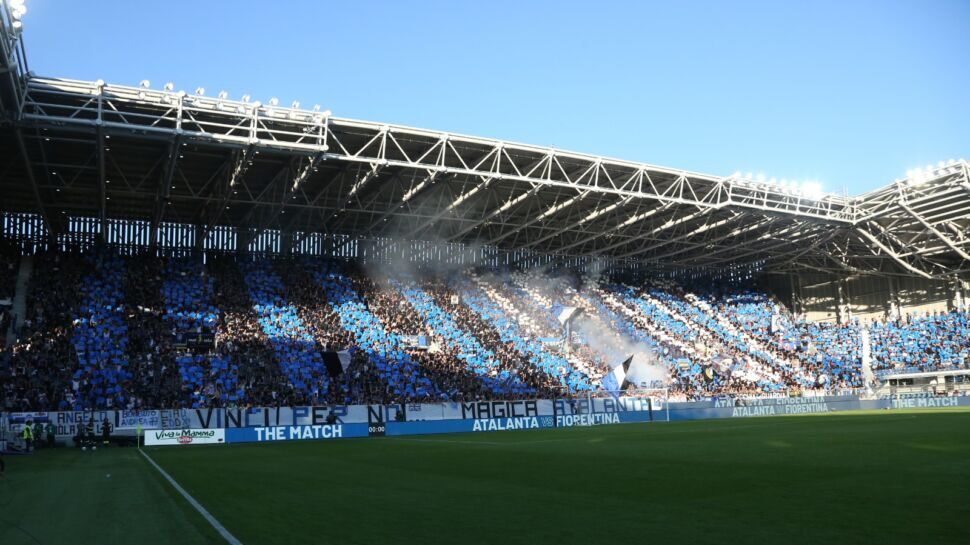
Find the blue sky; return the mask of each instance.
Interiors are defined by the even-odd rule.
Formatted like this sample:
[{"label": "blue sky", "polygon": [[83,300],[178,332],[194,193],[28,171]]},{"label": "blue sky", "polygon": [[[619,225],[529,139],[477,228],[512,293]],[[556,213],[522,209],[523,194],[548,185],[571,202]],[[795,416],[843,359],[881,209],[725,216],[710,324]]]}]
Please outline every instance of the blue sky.
[{"label": "blue sky", "polygon": [[234,99],[248,93],[256,100],[319,104],[336,115],[511,140],[723,175],[742,170],[779,178],[820,180],[826,190],[853,195],[890,183],[911,168],[970,154],[970,0],[760,2],[736,1],[649,2],[499,1],[481,2],[379,1],[256,1],[27,0],[24,32],[31,68],[36,74],[134,85],[147,78],[156,89],[168,81],[189,92],[202,85],[210,95],[225,89]]}]

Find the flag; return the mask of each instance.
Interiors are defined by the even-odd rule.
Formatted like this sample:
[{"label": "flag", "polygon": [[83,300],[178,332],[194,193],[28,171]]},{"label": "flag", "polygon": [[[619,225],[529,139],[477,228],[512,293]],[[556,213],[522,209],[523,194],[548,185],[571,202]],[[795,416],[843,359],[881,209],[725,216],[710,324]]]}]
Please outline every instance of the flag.
[{"label": "flag", "polygon": [[569,321],[582,312],[582,310],[578,308],[574,307],[562,307],[557,316],[558,320],[560,324],[565,325]]},{"label": "flag", "polygon": [[350,364],[351,358],[351,353],[348,349],[344,351],[334,352],[323,352],[323,360],[329,376],[336,377],[344,373]]},{"label": "flag", "polygon": [[626,378],[627,372],[633,359],[634,355],[631,354],[623,363],[617,366],[603,377],[600,384],[601,388],[615,398],[616,398],[629,387],[629,383]]}]

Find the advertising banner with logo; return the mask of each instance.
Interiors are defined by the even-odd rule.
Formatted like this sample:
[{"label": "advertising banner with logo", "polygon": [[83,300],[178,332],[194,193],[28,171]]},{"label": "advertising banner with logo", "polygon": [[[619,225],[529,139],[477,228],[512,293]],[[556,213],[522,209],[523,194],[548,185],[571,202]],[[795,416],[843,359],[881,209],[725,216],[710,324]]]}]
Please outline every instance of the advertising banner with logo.
[{"label": "advertising banner with logo", "polygon": [[224,429],[188,429],[148,430],[144,431],[144,444],[147,446],[178,446],[208,444],[224,444],[226,440]]}]

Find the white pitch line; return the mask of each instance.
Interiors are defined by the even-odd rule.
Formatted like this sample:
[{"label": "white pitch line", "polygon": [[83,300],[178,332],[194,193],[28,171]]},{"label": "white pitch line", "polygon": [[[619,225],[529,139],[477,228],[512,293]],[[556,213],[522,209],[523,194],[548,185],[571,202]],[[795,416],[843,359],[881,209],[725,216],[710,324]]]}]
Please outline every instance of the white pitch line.
[{"label": "white pitch line", "polygon": [[242,543],[234,536],[213,516],[196,500],[185,490],[166,472],[152,459],[148,455],[144,450],[138,450],[148,461],[153,466],[210,524],[226,541],[232,545],[242,545]]}]

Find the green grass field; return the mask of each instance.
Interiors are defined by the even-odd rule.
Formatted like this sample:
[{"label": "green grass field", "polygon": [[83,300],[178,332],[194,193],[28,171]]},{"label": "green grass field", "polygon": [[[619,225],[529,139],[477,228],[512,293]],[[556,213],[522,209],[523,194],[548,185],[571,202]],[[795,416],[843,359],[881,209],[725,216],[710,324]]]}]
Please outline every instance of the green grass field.
[{"label": "green grass field", "polygon": [[[148,449],[147,453],[244,544],[439,544],[460,545],[494,543],[829,543],[968,543],[970,519],[970,412],[922,410],[648,424],[554,430],[309,442]],[[219,535],[134,449],[64,450],[7,458],[7,476],[0,484],[0,541],[3,545],[225,543]]]}]

